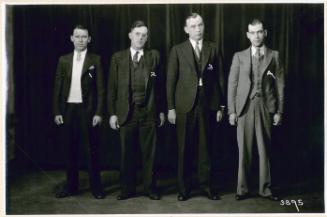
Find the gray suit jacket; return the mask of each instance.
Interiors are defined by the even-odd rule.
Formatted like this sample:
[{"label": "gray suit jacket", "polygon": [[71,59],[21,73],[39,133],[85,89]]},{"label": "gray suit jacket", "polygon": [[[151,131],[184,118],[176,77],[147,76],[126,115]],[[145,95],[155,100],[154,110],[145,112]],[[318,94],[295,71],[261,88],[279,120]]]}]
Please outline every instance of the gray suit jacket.
[{"label": "gray suit jacket", "polygon": [[[248,49],[235,53],[233,59],[232,64],[230,70],[228,81],[228,113],[230,114],[235,113],[239,116],[241,116],[246,103],[250,93],[252,84],[251,77],[252,65],[251,50],[249,47]],[[284,95],[284,71],[279,59],[279,55],[278,51],[272,50],[266,47],[263,63],[261,66],[260,71],[262,78],[262,89],[263,99],[265,104],[267,108],[270,113],[283,113]]]}]

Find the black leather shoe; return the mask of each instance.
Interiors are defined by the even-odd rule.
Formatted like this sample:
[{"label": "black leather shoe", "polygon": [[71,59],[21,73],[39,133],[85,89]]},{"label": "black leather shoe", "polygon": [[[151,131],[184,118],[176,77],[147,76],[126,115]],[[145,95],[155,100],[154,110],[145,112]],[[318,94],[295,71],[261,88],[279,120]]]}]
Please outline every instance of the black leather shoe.
[{"label": "black leather shoe", "polygon": [[250,194],[245,194],[241,195],[237,194],[236,193],[235,198],[237,201],[244,200],[250,198]]},{"label": "black leather shoe", "polygon": [[213,200],[220,200],[220,197],[218,193],[210,192],[208,194],[208,199]]},{"label": "black leather shoe", "polygon": [[100,191],[93,191],[92,193],[95,199],[104,199],[105,198],[105,194],[103,190],[98,190]]},{"label": "black leather shoe", "polygon": [[130,198],[136,195],[134,194],[136,193],[120,193],[117,197],[116,199],[119,200],[125,200]]},{"label": "black leather shoe", "polygon": [[68,189],[65,187],[62,189],[60,189],[57,193],[56,191],[55,197],[57,198],[61,198],[77,195],[78,193],[78,191],[76,190],[73,191]]},{"label": "black leather shoe", "polygon": [[267,199],[273,201],[280,201],[280,197],[277,195],[273,194],[269,196],[264,196],[258,195],[261,197],[265,199]]},{"label": "black leather shoe", "polygon": [[189,195],[187,194],[185,194],[179,193],[177,197],[177,200],[180,201],[185,201],[189,199]]},{"label": "black leather shoe", "polygon": [[146,195],[150,198],[148,199],[155,200],[160,200],[160,196],[159,193],[155,192],[151,192]]}]

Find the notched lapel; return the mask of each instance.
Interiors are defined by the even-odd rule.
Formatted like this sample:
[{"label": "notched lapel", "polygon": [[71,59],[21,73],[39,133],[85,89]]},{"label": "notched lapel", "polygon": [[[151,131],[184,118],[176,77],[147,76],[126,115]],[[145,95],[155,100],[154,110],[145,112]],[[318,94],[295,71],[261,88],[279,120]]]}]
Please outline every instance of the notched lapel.
[{"label": "notched lapel", "polygon": [[201,72],[204,72],[204,70],[208,62],[208,60],[210,56],[211,48],[208,43],[204,41],[203,44],[201,54],[202,52],[201,56],[202,54],[201,59],[202,57],[201,64]]},{"label": "notched lapel", "polygon": [[249,77],[250,80],[251,78],[250,79],[251,71],[251,66],[252,62],[251,57],[251,50],[250,48],[246,50],[244,51],[246,52],[242,52],[242,55],[240,57],[244,65],[245,71]]},{"label": "notched lapel", "polygon": [[149,79],[152,66],[151,63],[151,57],[150,52],[145,50],[144,53],[143,57],[144,59],[144,65],[145,69],[144,67],[145,72],[144,77],[145,75],[145,86],[147,89],[147,86]]},{"label": "notched lapel", "polygon": [[266,54],[264,56],[263,62],[260,67],[260,71],[261,75],[262,76],[267,68],[271,62],[272,60],[272,51],[268,48],[266,48]]},{"label": "notched lapel", "polygon": [[118,75],[121,76],[122,78],[126,78],[127,80],[128,86],[130,83],[130,73],[131,61],[130,56],[131,54],[129,49],[126,49],[124,53],[123,52],[121,58],[119,58],[119,63],[118,68],[119,66],[118,72],[124,74],[122,75]]},{"label": "notched lapel", "polygon": [[190,65],[191,66],[193,70],[191,70],[196,72],[195,68],[195,64],[193,54],[193,49],[190,41],[189,40],[187,41],[183,44],[182,52],[184,56],[184,57]]},{"label": "notched lapel", "polygon": [[69,80],[69,84],[70,83],[72,75],[73,65],[73,53],[69,54],[69,55],[67,59],[66,72],[67,79]]},{"label": "notched lapel", "polygon": [[87,52],[84,60],[82,72],[82,76],[86,73],[91,65],[92,61],[91,62],[91,58],[90,56]]}]

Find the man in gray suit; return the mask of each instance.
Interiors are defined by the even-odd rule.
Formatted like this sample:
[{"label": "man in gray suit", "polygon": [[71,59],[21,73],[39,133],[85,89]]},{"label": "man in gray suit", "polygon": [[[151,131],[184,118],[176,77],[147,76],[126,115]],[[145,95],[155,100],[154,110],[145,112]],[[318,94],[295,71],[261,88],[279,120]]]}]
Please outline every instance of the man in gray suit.
[{"label": "man in gray suit", "polygon": [[237,137],[239,152],[239,162],[237,192],[235,198],[237,200],[242,200],[250,197],[248,186],[249,171],[251,167],[252,153],[253,145],[256,141],[259,157],[259,196],[275,201],[279,200],[278,196],[272,193],[271,188],[271,181],[269,157],[269,151],[271,143],[271,125],[281,125],[284,100],[284,72],[279,59],[279,52],[271,49],[265,46],[264,41],[267,36],[267,32],[262,21],[255,19],[249,22],[247,36],[251,43],[251,47],[245,50],[235,53],[233,58],[228,81],[228,105],[229,121],[232,126],[237,125]]}]

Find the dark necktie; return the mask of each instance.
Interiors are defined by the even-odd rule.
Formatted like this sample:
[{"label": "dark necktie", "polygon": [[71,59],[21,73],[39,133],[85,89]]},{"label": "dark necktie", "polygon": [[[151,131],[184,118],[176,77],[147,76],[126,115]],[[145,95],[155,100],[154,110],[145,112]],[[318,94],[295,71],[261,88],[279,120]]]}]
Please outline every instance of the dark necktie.
[{"label": "dark necktie", "polygon": [[136,51],[134,55],[133,56],[132,61],[134,66],[137,66],[138,62],[138,57],[139,51]]}]

